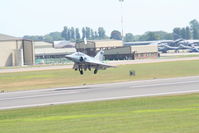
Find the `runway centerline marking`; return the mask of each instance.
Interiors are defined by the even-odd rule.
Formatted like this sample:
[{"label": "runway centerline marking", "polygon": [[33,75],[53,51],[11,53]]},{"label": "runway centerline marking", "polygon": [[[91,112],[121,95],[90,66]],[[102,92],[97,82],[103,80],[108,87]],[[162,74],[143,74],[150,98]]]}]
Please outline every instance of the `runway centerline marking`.
[{"label": "runway centerline marking", "polygon": [[187,91],[181,91],[169,92],[163,93],[147,94],[140,95],[128,96],[115,97],[105,98],[97,98],[84,100],[80,100],[66,101],[61,102],[47,103],[38,104],[24,105],[18,106],[4,107],[0,108],[0,110],[10,109],[21,108],[31,107],[42,106],[54,105],[67,104],[75,103],[90,102],[100,101],[113,100],[121,99],[136,98],[140,97],[155,96],[161,96],[165,95],[180,94],[191,93],[195,93],[199,92],[199,90],[191,90]]},{"label": "runway centerline marking", "polygon": [[191,83],[199,83],[199,81],[184,81],[186,82],[182,82],[168,83],[158,83],[160,84],[156,83],[158,84],[154,83],[156,84],[144,85],[130,86],[128,87],[131,88],[137,88],[150,87],[162,86],[171,85],[177,85]]},{"label": "runway centerline marking", "polygon": [[65,95],[78,93],[81,91],[77,91],[75,92],[62,93],[64,92],[61,93],[49,94],[38,95],[30,96],[17,97],[13,98],[8,98],[0,99],[0,101],[13,100],[19,99],[32,98],[43,97],[50,96],[54,96]]}]

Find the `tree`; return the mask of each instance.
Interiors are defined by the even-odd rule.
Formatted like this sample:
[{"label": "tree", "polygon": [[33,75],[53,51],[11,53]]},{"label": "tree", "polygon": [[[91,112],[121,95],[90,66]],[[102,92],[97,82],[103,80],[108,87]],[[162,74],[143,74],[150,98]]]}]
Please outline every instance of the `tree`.
[{"label": "tree", "polygon": [[44,41],[51,42],[56,41],[63,40],[62,33],[60,32],[52,32],[44,36]]},{"label": "tree", "polygon": [[192,34],[193,39],[199,39],[199,22],[195,19],[191,21],[190,22],[190,23]]},{"label": "tree", "polygon": [[86,34],[86,38],[88,39],[91,39],[91,28],[87,27],[85,28],[86,32],[85,30]]},{"label": "tree", "polygon": [[154,32],[147,32],[139,38],[139,41],[147,41],[160,40],[160,39],[156,33]]},{"label": "tree", "polygon": [[150,32],[152,31],[148,32],[145,32],[145,34],[140,36],[136,36],[135,35],[134,40],[145,41],[162,40],[171,40],[172,39],[172,35],[173,34],[162,31],[156,31]]},{"label": "tree", "polygon": [[98,39],[99,37],[98,33],[97,32],[96,30],[94,33],[94,39]]},{"label": "tree", "polygon": [[111,39],[122,40],[121,32],[117,30],[113,30],[111,33],[111,38],[110,36]]},{"label": "tree", "polygon": [[86,31],[84,27],[82,29],[82,38],[83,40],[86,36]]},{"label": "tree", "polygon": [[68,40],[68,27],[65,26],[63,32],[62,30],[61,36],[66,40]]},{"label": "tree", "polygon": [[105,31],[103,27],[99,27],[98,30],[99,39],[105,39],[106,35],[105,36]]},{"label": "tree", "polygon": [[95,38],[94,32],[91,28],[91,40],[94,40]]},{"label": "tree", "polygon": [[146,41],[148,41],[159,40],[158,36],[153,32],[147,32],[146,35]]},{"label": "tree", "polygon": [[172,40],[173,38],[173,37],[172,33],[166,33],[164,37],[163,36],[162,40]]},{"label": "tree", "polygon": [[174,28],[173,31],[173,38],[174,40],[182,38],[185,39],[191,39],[191,32],[189,27],[188,26],[184,28]]},{"label": "tree", "polygon": [[134,41],[134,38],[132,33],[127,33],[124,38],[125,43],[126,42],[130,42]]},{"label": "tree", "polygon": [[80,38],[79,28],[76,28],[75,31],[75,35],[76,41],[79,41],[81,37]]},{"label": "tree", "polygon": [[181,33],[181,28],[174,28],[173,31],[173,38],[174,40],[182,38]]},{"label": "tree", "polygon": [[67,40],[70,41],[71,39],[71,29],[69,27],[67,34]]},{"label": "tree", "polygon": [[186,30],[186,34],[185,39],[191,39],[191,32],[189,26],[188,26],[184,29]]},{"label": "tree", "polygon": [[186,37],[186,30],[187,29],[183,28],[181,30],[181,38],[185,39]]},{"label": "tree", "polygon": [[70,36],[71,34],[70,40],[73,40],[74,42],[75,38],[75,31],[74,27],[71,27],[70,32]]}]

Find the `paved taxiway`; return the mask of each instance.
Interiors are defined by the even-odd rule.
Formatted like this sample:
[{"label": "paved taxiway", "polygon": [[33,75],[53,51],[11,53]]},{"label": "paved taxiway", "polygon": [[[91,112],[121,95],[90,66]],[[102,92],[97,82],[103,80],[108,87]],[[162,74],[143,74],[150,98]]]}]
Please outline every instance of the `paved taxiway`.
[{"label": "paved taxiway", "polygon": [[[166,59],[162,58],[164,59],[159,58],[161,59],[150,59],[134,60],[128,60],[112,61],[107,61],[106,63],[110,65],[116,66],[120,65],[135,64],[153,63],[167,62],[184,61],[195,60],[199,60],[199,57],[185,57],[183,58],[173,58],[169,59],[171,58]],[[13,68],[7,69],[0,69],[0,73],[6,73],[21,72],[34,71],[49,70],[66,69],[70,68],[70,70],[73,66],[72,63],[70,63],[66,65],[45,66],[26,67]]]},{"label": "paved taxiway", "polygon": [[85,102],[105,100],[120,99],[137,97],[148,96],[166,95],[186,93],[192,93],[199,92],[199,76],[195,76],[191,77],[174,78],[168,79],[159,79],[139,81],[126,82],[95,85],[91,85],[72,87],[58,88],[39,90],[27,91],[23,91],[4,93],[0,93],[0,109],[7,109],[27,107],[58,104],[70,103]]}]

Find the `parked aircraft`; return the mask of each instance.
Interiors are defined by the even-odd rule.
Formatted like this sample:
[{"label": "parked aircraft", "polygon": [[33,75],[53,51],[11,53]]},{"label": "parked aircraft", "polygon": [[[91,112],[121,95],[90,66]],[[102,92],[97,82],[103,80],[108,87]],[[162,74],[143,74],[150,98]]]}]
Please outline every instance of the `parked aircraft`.
[{"label": "parked aircraft", "polygon": [[73,70],[74,68],[76,71],[79,70],[80,74],[83,75],[83,70],[86,71],[87,69],[91,71],[91,68],[94,68],[94,74],[97,74],[98,70],[103,69],[103,70],[110,67],[114,67],[109,65],[108,65],[102,62],[104,53],[104,51],[100,50],[102,51],[99,51],[95,57],[92,57],[85,54],[81,52],[76,52],[70,55],[66,55],[65,57],[70,60],[74,62]]},{"label": "parked aircraft", "polygon": [[158,50],[163,53],[167,53],[169,49],[170,50],[175,50],[176,52],[183,49],[188,49],[189,52],[199,52],[199,40],[192,40],[176,39],[178,40],[170,41],[171,40],[167,41],[168,40],[163,41],[159,41],[158,44]]},{"label": "parked aircraft", "polygon": [[158,48],[158,50],[164,53],[165,53],[169,50],[175,50],[175,51],[179,50],[179,47],[173,47],[166,44],[160,44]]},{"label": "parked aircraft", "polygon": [[190,49],[190,52],[199,52],[199,48],[193,47]]},{"label": "parked aircraft", "polygon": [[190,53],[191,52],[199,52],[199,49],[194,46],[195,45],[190,46],[186,46],[182,44],[181,43],[179,47],[182,49],[188,49]]}]

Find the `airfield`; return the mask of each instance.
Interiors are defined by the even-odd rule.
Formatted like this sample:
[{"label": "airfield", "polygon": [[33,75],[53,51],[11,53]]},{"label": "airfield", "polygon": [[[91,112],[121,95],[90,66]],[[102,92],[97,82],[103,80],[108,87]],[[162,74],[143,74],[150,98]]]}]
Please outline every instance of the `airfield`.
[{"label": "airfield", "polygon": [[[165,58],[155,59],[137,60],[115,61],[107,61],[108,64],[116,66],[116,68],[109,69],[101,72],[97,75],[93,75],[92,72],[88,71],[83,76],[72,70],[72,64],[53,66],[18,67],[14,68],[2,68],[0,72],[0,84],[1,82],[0,91],[0,109],[8,109],[49,105],[64,104],[80,102],[88,102],[106,100],[111,100],[148,96],[169,95],[174,94],[191,93],[198,92],[199,78],[198,61],[199,59],[198,54],[190,55],[178,54],[179,58],[176,58],[176,54],[172,59],[169,54],[166,54]],[[135,71],[135,75],[129,75],[129,71]]]},{"label": "airfield", "polygon": [[[0,74],[0,129],[5,133],[20,132],[41,133],[45,132],[62,133],[74,133],[78,132],[87,133],[98,133],[107,132],[111,133],[130,132],[134,131],[136,133],[156,132],[161,133],[174,131],[178,133],[185,131],[192,133],[198,131],[199,113],[198,97],[199,89],[199,68],[199,58],[194,55],[183,55],[183,57],[177,58],[166,57],[161,59],[153,59],[129,61],[113,61],[108,63],[113,64],[118,67],[100,71],[96,76],[88,70],[83,76],[71,69],[71,64],[56,66],[45,66],[14,68],[2,68]],[[129,76],[130,69],[136,72],[135,76]]]},{"label": "airfield", "polygon": [[114,83],[94,85],[79,86],[73,87],[68,87],[48,89],[31,91],[25,91],[15,92],[0,94],[0,109],[8,109],[28,107],[41,106],[47,105],[66,104],[71,103],[88,102],[108,100],[112,100],[130,98],[151,96],[172,95],[188,93],[194,93],[199,92],[199,76],[194,77],[176,78],[167,79],[149,80],[129,82]]},{"label": "airfield", "polygon": [[93,1],[68,1],[64,0],[54,1],[32,1],[18,0],[12,1],[1,1],[1,9],[2,14],[0,23],[2,27],[0,34],[0,133],[199,133],[199,20],[197,2],[193,0],[187,1],[148,1],[144,0],[136,1],[125,0]]}]

